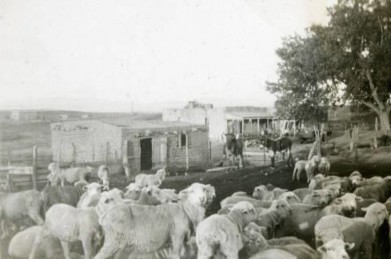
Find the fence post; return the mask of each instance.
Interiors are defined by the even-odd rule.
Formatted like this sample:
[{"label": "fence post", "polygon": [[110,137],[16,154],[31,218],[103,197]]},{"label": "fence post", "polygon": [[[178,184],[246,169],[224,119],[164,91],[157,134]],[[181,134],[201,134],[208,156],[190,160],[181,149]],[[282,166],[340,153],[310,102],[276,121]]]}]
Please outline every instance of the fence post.
[{"label": "fence post", "polygon": [[188,136],[187,131],[185,137],[186,135],[186,137],[185,154],[186,152],[186,173],[189,169],[189,157],[188,142]]},{"label": "fence post", "polygon": [[7,176],[7,180],[8,184],[9,192],[13,192],[14,190],[14,188],[12,176],[8,171]]},{"label": "fence post", "polygon": [[33,150],[33,164],[32,168],[33,166],[32,177],[32,181],[33,189],[36,190],[37,190],[37,181],[36,177],[37,173],[37,158],[38,154],[37,147],[38,146],[34,145]]}]

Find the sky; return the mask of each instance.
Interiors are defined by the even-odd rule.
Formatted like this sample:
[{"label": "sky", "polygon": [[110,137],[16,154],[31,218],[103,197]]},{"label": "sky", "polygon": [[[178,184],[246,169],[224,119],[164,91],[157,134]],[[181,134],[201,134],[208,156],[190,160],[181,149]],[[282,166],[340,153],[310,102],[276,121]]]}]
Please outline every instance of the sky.
[{"label": "sky", "polygon": [[240,105],[273,106],[275,99],[266,89],[265,82],[276,80],[278,59],[274,51],[281,46],[281,38],[302,32],[313,23],[327,23],[326,4],[333,2],[324,0],[135,0],[0,0],[0,109],[59,109],[93,111],[158,111],[164,108],[181,106],[190,100],[213,103],[217,106]]}]

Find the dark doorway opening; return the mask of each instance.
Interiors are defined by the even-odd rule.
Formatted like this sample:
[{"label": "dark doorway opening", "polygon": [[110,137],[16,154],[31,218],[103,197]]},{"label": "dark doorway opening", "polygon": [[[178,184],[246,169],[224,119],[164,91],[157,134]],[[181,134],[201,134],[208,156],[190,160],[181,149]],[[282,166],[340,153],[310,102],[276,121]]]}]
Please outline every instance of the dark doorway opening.
[{"label": "dark doorway opening", "polygon": [[152,140],[151,138],[147,138],[145,139],[141,139],[140,142],[140,147],[141,151],[140,162],[141,170],[150,170],[152,167]]}]

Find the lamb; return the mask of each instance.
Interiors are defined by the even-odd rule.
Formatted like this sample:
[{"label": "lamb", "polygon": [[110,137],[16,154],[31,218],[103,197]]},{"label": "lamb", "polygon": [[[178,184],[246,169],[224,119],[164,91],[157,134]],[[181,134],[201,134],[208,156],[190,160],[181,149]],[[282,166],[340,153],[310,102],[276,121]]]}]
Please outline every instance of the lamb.
[{"label": "lamb", "polygon": [[94,207],[97,205],[101,197],[101,191],[105,187],[98,183],[91,183],[82,188],[86,191],[85,192],[81,197],[78,203],[77,204],[77,208],[81,208]]},{"label": "lamb", "polygon": [[311,247],[304,243],[300,243],[273,246],[259,233],[249,233],[249,230],[246,226],[243,237],[244,236],[247,242],[246,251],[248,255],[252,255],[268,249],[279,249],[284,250],[296,256],[301,259],[310,259],[314,258],[317,254],[317,252],[311,248]]},{"label": "lamb", "polygon": [[135,178],[135,183],[142,188],[145,187],[151,186],[155,186],[159,187],[162,183],[166,176],[166,172],[164,167],[163,169],[159,169],[154,175],[142,174],[138,174]]},{"label": "lamb", "polygon": [[267,250],[260,252],[250,257],[249,259],[299,259],[299,258],[292,254],[281,249],[267,249]]},{"label": "lamb", "polygon": [[300,189],[296,189],[292,192],[301,200],[303,200],[305,196],[313,192],[312,191],[312,190],[308,188],[298,188]]},{"label": "lamb", "polygon": [[326,189],[322,189],[324,190],[315,190],[310,194],[304,197],[303,202],[304,204],[308,204],[316,206],[324,207],[327,205],[331,202],[333,198],[333,194],[330,190]]},{"label": "lamb", "polygon": [[322,188],[322,184],[325,178],[322,174],[318,174],[316,175],[311,179],[310,180],[308,187],[311,190],[321,189]]},{"label": "lamb", "polygon": [[81,187],[68,185],[64,186],[57,186],[47,185],[41,192],[41,196],[42,206],[45,213],[51,206],[55,204],[62,203],[70,205],[76,207],[80,199],[83,195],[83,190],[85,190],[85,187],[79,188]]},{"label": "lamb", "polygon": [[89,166],[81,167],[77,167],[65,169],[61,169],[57,163],[54,162],[49,164],[48,168],[51,173],[47,177],[50,184],[51,185],[58,185],[59,181],[61,184],[61,186],[64,186],[66,181],[67,183],[74,184],[80,182],[88,183],[86,179],[88,175],[92,172],[93,168]]},{"label": "lamb", "polygon": [[[43,228],[40,226],[32,226],[22,231],[17,233],[11,240],[9,244],[8,251],[9,256],[20,258],[28,258],[31,252],[34,243],[36,238]],[[54,237],[48,236],[42,240],[41,244],[37,252],[37,258],[53,258],[58,255],[63,253],[59,240],[55,239]]]},{"label": "lamb", "polygon": [[134,183],[130,183],[126,188],[125,198],[128,199],[134,200],[138,200],[140,196],[142,188],[136,184]]},{"label": "lamb", "polygon": [[326,215],[337,214],[341,215],[346,214],[351,214],[356,208],[356,199],[360,199],[353,194],[345,194],[345,195],[336,199],[329,205],[323,208],[315,207],[311,205],[303,204],[291,204],[292,214],[287,216],[282,223],[278,225],[275,231],[275,237],[280,237],[289,236],[293,235],[299,238],[304,240],[311,241],[314,236],[314,227],[319,219]]},{"label": "lamb", "polygon": [[196,239],[198,250],[198,259],[204,258],[208,259],[216,254],[220,253],[228,258],[238,258],[238,252],[242,249],[243,245],[241,236],[244,226],[250,222],[256,219],[256,215],[255,210],[252,204],[248,202],[239,202],[232,207],[232,209],[228,215],[212,215],[201,222],[196,229]]},{"label": "lamb", "polygon": [[153,196],[162,203],[175,202],[179,201],[179,197],[175,189],[159,189],[158,187],[154,186],[150,186],[145,188],[147,193],[148,193],[152,196]]},{"label": "lamb", "polygon": [[99,168],[97,173],[99,180],[103,187],[103,190],[109,190],[110,184],[110,172],[109,168],[105,165],[101,165]]},{"label": "lamb", "polygon": [[361,173],[358,171],[354,171],[350,174],[349,178],[353,185],[354,186],[360,186],[362,182],[363,178]]},{"label": "lamb", "polygon": [[279,188],[275,188],[273,185],[269,184],[267,185],[261,185],[254,188],[254,191],[252,195],[255,198],[259,200],[267,201],[271,201],[275,199],[288,190]]},{"label": "lamb", "polygon": [[356,195],[366,199],[374,199],[378,201],[379,202],[384,202],[390,197],[391,191],[391,177],[385,177],[382,183],[378,184],[364,186],[357,188],[354,192]]},{"label": "lamb", "polygon": [[66,204],[54,204],[47,212],[45,222],[41,231],[36,238],[29,258],[33,259],[37,257],[37,250],[43,239],[48,236],[52,236],[60,240],[65,258],[70,259],[71,257],[69,247],[70,243],[78,240],[82,241],[85,258],[91,258],[102,239],[103,238],[98,220],[98,216],[95,208],[86,208],[82,209],[73,207]]},{"label": "lamb", "polygon": [[284,200],[289,204],[300,203],[301,201],[301,200],[294,192],[288,191],[289,192],[285,192],[281,194],[278,198],[278,199],[283,200]]},{"label": "lamb", "polygon": [[41,225],[43,224],[43,220],[40,214],[41,201],[40,199],[41,193],[35,190],[30,190],[14,193],[4,193],[0,195],[0,226],[1,238],[5,238],[9,233],[7,228],[6,223],[10,221],[14,221],[26,218],[27,217],[31,218],[36,224]]},{"label": "lamb", "polygon": [[260,207],[269,208],[271,204],[271,201],[263,201],[246,196],[229,196],[221,201],[220,204],[221,208],[231,207],[235,204],[241,201],[246,201],[251,203],[255,207]]},{"label": "lamb", "polygon": [[302,160],[300,160],[296,162],[295,165],[292,175],[292,179],[294,182],[295,178],[298,182],[300,179],[300,175],[301,177],[302,172],[305,172],[305,166],[307,162],[308,161]]},{"label": "lamb", "polygon": [[324,243],[334,238],[343,238],[342,230],[350,226],[356,222],[363,222],[372,228],[375,233],[376,233],[378,229],[389,216],[387,211],[385,205],[377,202],[364,209],[366,213],[364,218],[349,218],[339,215],[328,215],[322,218],[316,223],[315,228],[315,235],[317,243]]},{"label": "lamb", "polygon": [[332,215],[326,216],[319,220],[315,227],[316,246],[318,246],[333,239],[340,239],[346,241],[353,241],[356,246],[355,253],[361,248],[364,252],[366,258],[370,258],[372,254],[372,247],[375,241],[376,232],[380,226],[388,217],[388,213],[384,205],[380,203],[376,203],[369,206],[366,210],[367,212],[364,218],[356,218],[352,219],[337,215]]},{"label": "lamb", "polygon": [[338,239],[334,239],[325,244],[316,250],[320,253],[321,259],[349,259],[347,252],[353,249],[355,245],[354,243],[346,243],[343,241]]},{"label": "lamb", "polygon": [[194,183],[189,187],[181,192],[181,201],[177,203],[170,203],[153,206],[138,205],[134,204],[115,203],[111,204],[110,200],[101,200],[104,206],[103,209],[98,209],[99,222],[103,228],[105,235],[105,243],[94,259],[108,258],[117,251],[128,245],[133,247],[135,251],[142,253],[150,253],[158,251],[163,248],[169,241],[171,248],[171,258],[180,258],[180,252],[183,248],[185,239],[191,235],[191,230],[196,228],[205,216],[205,207],[208,197],[208,190],[207,186],[199,183]]},{"label": "lamb", "polygon": [[321,156],[320,161],[317,168],[318,168],[318,172],[321,174],[325,175],[326,177],[329,174],[330,170],[330,163],[326,157],[322,157]]},{"label": "lamb", "polygon": [[263,226],[267,228],[268,234],[268,236],[273,237],[274,237],[274,233],[275,229],[281,222],[283,220],[291,214],[292,214],[292,211],[290,205],[284,200],[274,200],[270,208],[264,211],[259,214],[258,215],[256,222],[259,226]]},{"label": "lamb", "polygon": [[[322,242],[317,241],[317,246],[324,242],[329,242],[324,240],[332,240],[339,239],[349,243],[354,243],[355,245],[353,250],[352,248],[350,253],[354,255],[353,257],[357,258],[359,252],[363,252],[363,258],[372,258],[372,248],[375,244],[376,236],[375,231],[366,222],[360,221],[356,221],[350,225],[346,227],[341,225],[338,230],[334,228],[328,229],[328,235],[332,235],[335,237],[327,239],[323,238]],[[334,231],[333,235],[331,233]]]},{"label": "lamb", "polygon": [[324,188],[325,190],[329,190],[332,196],[332,199],[334,199],[341,196],[342,188],[340,184],[331,184],[333,185],[329,185]]},{"label": "lamb", "polygon": [[305,165],[305,169],[307,177],[307,181],[309,184],[310,180],[314,177],[315,170],[317,166],[315,162],[312,160],[308,160],[310,161],[307,161]]}]

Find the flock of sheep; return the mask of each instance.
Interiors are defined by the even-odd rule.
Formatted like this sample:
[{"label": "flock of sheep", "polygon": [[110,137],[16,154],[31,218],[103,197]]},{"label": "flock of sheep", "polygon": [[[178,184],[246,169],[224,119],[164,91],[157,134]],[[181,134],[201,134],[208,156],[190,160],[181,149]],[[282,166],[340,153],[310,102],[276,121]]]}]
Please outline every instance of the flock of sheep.
[{"label": "flock of sheep", "polygon": [[357,170],[348,177],[329,176],[330,164],[327,159],[315,157],[308,161],[297,161],[292,178],[300,180],[300,174],[305,171],[309,182],[308,188],[292,190],[282,189],[269,184],[256,186],[251,196],[244,192],[236,192],[221,201],[218,213],[206,217],[206,210],[216,196],[215,188],[209,184],[195,183],[180,191],[159,188],[166,177],[166,169],[160,169],[154,175],[140,174],[123,191],[110,187],[110,170],[102,165],[98,171],[99,182],[87,182],[87,176],[93,169],[85,166],[62,170],[55,163],[49,164],[48,186],[41,192],[34,190],[12,193],[0,193],[0,230],[2,239],[11,238],[8,248],[8,255],[14,258],[84,258],[116,258],[213,258],[298,259],[315,258],[324,259],[379,258],[379,242],[384,240],[379,229],[391,223],[390,211],[391,207],[391,177],[373,177],[366,180]]}]

